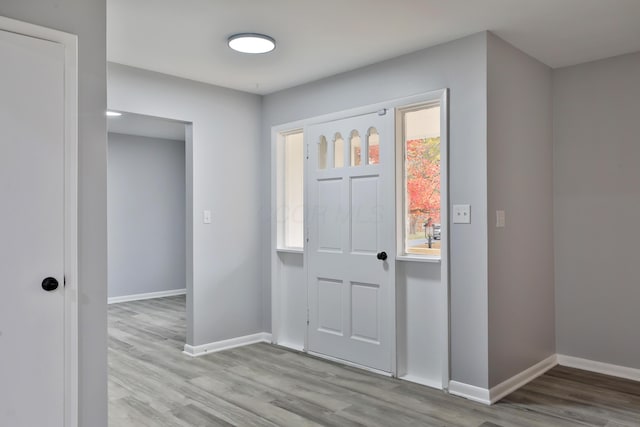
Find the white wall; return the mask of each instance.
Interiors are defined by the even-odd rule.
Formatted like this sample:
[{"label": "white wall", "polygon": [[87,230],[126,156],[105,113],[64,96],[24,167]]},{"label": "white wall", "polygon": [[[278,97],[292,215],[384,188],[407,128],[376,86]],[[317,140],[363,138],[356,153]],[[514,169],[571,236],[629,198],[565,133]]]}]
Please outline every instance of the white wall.
[{"label": "white wall", "polygon": [[638,269],[640,265],[640,228],[637,224],[640,212],[640,52],[614,58],[556,70],[553,74],[554,104],[554,197],[556,309],[558,353],[633,368],[640,368],[640,291]]},{"label": "white wall", "polygon": [[[489,247],[489,387],[497,385],[555,353],[554,295],[552,154],[553,150],[552,129],[551,69],[490,33],[488,39],[488,139],[488,223]],[[505,210],[506,228],[496,228],[496,210]]]},{"label": "white wall", "polygon": [[[473,224],[451,226],[451,314],[452,380],[487,388],[488,382],[487,304],[487,280],[486,99],[486,34],[483,33],[322,80],[265,96],[263,102],[262,150],[264,159],[270,158],[271,127],[293,121],[444,88],[450,88],[450,203],[471,203]],[[270,215],[263,215],[262,258],[265,296],[270,294]],[[265,207],[270,205],[270,180],[271,172],[268,162],[261,163],[262,203]],[[264,328],[270,330],[270,298],[264,298]],[[435,277],[431,269],[440,270],[439,264],[424,264],[416,269],[424,269],[423,277]],[[299,263],[291,268],[299,277]],[[422,286],[430,286],[426,278]],[[411,288],[415,287],[417,282],[411,281]],[[419,276],[413,268],[411,274]]]},{"label": "white wall", "polygon": [[[188,207],[192,199],[192,213],[187,208],[187,257],[192,256],[192,265],[187,264],[187,286],[191,297],[187,299],[188,345],[199,345],[263,331],[262,317],[263,301],[260,243],[261,188],[257,185],[261,180],[260,171],[269,157],[264,157],[259,142],[260,107],[261,101],[259,96],[115,64],[109,64],[109,108],[125,111],[192,122],[192,143],[187,132],[186,150]],[[212,224],[203,224],[203,210],[212,210]]]},{"label": "white wall", "polygon": [[79,263],[78,268],[79,278],[79,426],[107,426],[107,410],[106,311],[107,277],[106,183],[107,179],[105,110],[106,106],[106,0],[69,0],[62,2],[44,2],[40,0],[1,0],[0,5],[0,15],[79,35],[79,135],[79,186],[78,190],[79,218]]},{"label": "white wall", "polygon": [[182,289],[186,287],[185,254],[185,142],[172,140],[108,133],[108,297],[115,297]]}]

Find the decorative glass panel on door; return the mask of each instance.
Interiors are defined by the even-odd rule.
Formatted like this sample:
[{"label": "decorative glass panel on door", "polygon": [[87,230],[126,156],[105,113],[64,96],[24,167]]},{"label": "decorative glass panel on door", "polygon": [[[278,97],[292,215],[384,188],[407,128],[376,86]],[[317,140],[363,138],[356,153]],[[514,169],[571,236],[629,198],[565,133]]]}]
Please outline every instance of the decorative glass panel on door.
[{"label": "decorative glass panel on door", "polygon": [[318,143],[318,169],[322,170],[327,168],[327,158],[328,144],[326,139],[324,136],[320,136],[320,139]]},{"label": "decorative glass panel on door", "polygon": [[355,130],[351,131],[350,144],[350,153],[351,163],[350,161],[351,166],[359,166],[362,164],[361,160],[362,150],[362,146],[361,139],[359,133]]},{"label": "decorative glass panel on door", "polygon": [[377,130],[374,127],[370,128],[369,127],[367,141],[368,139],[368,164],[372,165],[375,164],[379,164],[380,158],[379,135]]},{"label": "decorative glass panel on door", "polygon": [[340,133],[336,133],[334,140],[334,168],[339,168],[344,167],[345,162],[344,160],[345,154],[344,145],[344,141]]}]

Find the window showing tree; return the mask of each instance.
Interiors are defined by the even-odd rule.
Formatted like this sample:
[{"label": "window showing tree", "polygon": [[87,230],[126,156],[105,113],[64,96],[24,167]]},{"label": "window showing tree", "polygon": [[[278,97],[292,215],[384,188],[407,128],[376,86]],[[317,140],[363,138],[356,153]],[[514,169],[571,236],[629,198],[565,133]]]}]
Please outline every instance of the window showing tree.
[{"label": "window showing tree", "polygon": [[403,140],[403,158],[404,210],[403,215],[404,227],[404,253],[436,256],[440,256],[441,239],[440,190],[441,176],[440,109],[439,105],[430,105],[410,109],[402,112]]},{"label": "window showing tree", "polygon": [[380,149],[379,140],[379,134],[375,128],[370,128],[368,131],[368,164],[378,164],[379,162]]}]

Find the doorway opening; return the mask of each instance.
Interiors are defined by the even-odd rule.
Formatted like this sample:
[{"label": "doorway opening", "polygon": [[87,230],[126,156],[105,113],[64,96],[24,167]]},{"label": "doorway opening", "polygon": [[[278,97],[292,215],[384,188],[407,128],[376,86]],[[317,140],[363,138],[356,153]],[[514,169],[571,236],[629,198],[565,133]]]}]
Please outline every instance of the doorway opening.
[{"label": "doorway opening", "polygon": [[[170,119],[125,112],[116,112],[108,118],[108,271],[109,366],[123,362],[126,351],[135,348],[138,340],[152,341],[156,346],[172,346],[177,354],[181,352],[187,337],[187,301],[189,255],[188,246],[188,220],[191,210],[187,205],[188,195],[188,163],[186,159],[187,147],[191,133],[191,124]],[[117,379],[110,377],[110,393],[117,391]]]}]

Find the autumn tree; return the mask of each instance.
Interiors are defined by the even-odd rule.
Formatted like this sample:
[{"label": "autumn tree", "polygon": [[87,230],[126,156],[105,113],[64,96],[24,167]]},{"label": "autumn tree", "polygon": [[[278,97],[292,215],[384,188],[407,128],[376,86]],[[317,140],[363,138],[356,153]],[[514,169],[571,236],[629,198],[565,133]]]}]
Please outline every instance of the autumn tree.
[{"label": "autumn tree", "polygon": [[408,207],[410,218],[410,234],[416,233],[417,224],[431,217],[434,223],[440,223],[440,137],[410,140],[406,142],[406,154],[405,163],[407,178]]}]

